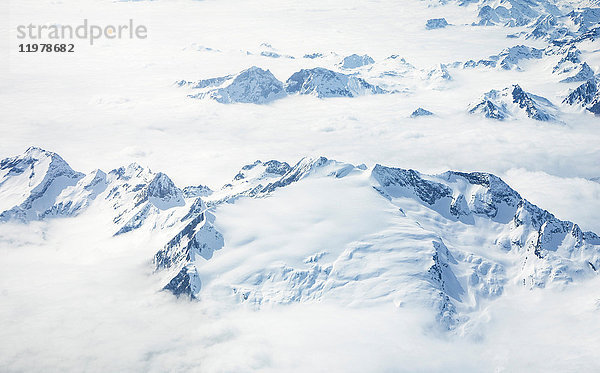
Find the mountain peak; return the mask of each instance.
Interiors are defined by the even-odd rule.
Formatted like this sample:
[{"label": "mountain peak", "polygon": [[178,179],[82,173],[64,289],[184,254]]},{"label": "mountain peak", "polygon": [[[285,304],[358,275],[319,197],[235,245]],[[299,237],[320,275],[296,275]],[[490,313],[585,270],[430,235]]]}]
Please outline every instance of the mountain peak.
[{"label": "mountain peak", "polygon": [[352,75],[348,75],[319,67],[309,69],[303,69],[293,74],[285,83],[285,89],[288,94],[307,94],[314,95],[320,98],[331,97],[353,97],[361,95],[383,93],[382,89],[368,83],[363,79]]},{"label": "mountain peak", "polygon": [[30,147],[23,154],[0,161],[0,186],[4,188],[0,189],[0,220],[8,220],[14,218],[22,220],[38,219],[46,210],[50,208],[62,190],[77,183],[84,175],[73,170],[58,154],[36,147]]},{"label": "mountain peak", "polygon": [[597,115],[600,115],[600,77],[596,76],[588,80],[572,91],[569,94],[562,102],[571,105],[578,105]]},{"label": "mountain peak", "polygon": [[339,64],[341,68],[346,69],[352,69],[364,66],[373,64],[375,63],[374,59],[369,56],[365,54],[366,55],[351,54],[353,55],[346,56]]},{"label": "mountain peak", "polygon": [[425,28],[428,30],[439,29],[447,27],[449,24],[446,20],[445,18],[437,18],[433,19],[428,19],[426,23]]},{"label": "mountain peak", "polygon": [[30,146],[24,153],[24,155],[33,157],[38,156],[48,156],[57,155],[57,154],[46,150],[36,146]]},{"label": "mountain peak", "polygon": [[1,161],[0,166],[3,169],[9,167],[15,166],[19,164],[27,164],[29,165],[35,162],[43,161],[45,159],[49,159],[52,163],[54,167],[61,166],[72,170],[63,158],[56,153],[43,149],[39,147],[31,146],[23,153],[19,155],[13,157],[7,158]]},{"label": "mountain peak", "polygon": [[412,118],[414,118],[424,116],[430,116],[434,115],[432,112],[427,110],[420,107],[415,110],[414,110],[410,116]]},{"label": "mountain peak", "polygon": [[283,83],[276,78],[269,69],[265,70],[257,66],[254,66],[242,71],[233,79],[229,85],[196,95],[190,97],[197,98],[208,97],[222,103],[246,103],[265,104],[285,96],[285,92],[283,88]]},{"label": "mountain peak", "polygon": [[185,204],[182,192],[165,173],[159,172],[154,177],[142,190],[136,199],[136,206],[144,202],[148,201],[158,208],[162,210],[168,209],[175,206],[181,206]]},{"label": "mountain peak", "polygon": [[556,119],[554,113],[556,110],[553,104],[548,100],[542,97],[526,92],[518,84],[514,84],[501,90],[491,90],[486,93],[476,101],[470,104],[468,109],[469,113],[478,113],[488,118],[499,120],[503,120],[515,116],[524,115],[532,119],[540,121],[550,121]]},{"label": "mountain peak", "polygon": [[273,175],[278,175],[282,176],[289,171],[291,167],[286,162],[282,162],[274,160],[263,162],[258,160],[253,163],[243,166],[239,173],[234,177],[234,180],[240,180],[250,178],[263,178],[267,175],[264,174]]},{"label": "mountain peak", "polygon": [[110,175],[117,179],[127,181],[132,180],[142,182],[149,182],[154,176],[154,174],[149,168],[142,166],[136,162],[133,162],[128,165],[120,167],[109,172],[109,176]]}]

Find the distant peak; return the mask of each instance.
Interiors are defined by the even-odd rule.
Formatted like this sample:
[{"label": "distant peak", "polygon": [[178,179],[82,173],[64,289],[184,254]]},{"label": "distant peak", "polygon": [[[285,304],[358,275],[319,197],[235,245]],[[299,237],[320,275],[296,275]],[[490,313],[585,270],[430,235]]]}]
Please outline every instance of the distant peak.
[{"label": "distant peak", "polygon": [[239,73],[240,76],[245,74],[249,74],[266,75],[272,76],[271,70],[267,69],[266,70],[256,66],[252,66],[249,68],[244,70]]},{"label": "distant peak", "polygon": [[418,108],[412,112],[411,117],[412,118],[423,116],[430,116],[435,115],[430,111],[420,107]]},{"label": "distant peak", "polygon": [[344,58],[339,64],[342,68],[349,69],[357,68],[363,66],[373,64],[375,63],[374,59],[369,56],[365,54],[365,55],[352,54]]}]

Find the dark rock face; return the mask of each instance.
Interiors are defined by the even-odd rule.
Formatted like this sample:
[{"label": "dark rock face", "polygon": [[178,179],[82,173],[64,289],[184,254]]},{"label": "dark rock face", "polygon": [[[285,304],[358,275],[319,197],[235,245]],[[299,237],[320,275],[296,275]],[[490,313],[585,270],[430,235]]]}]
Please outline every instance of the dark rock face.
[{"label": "dark rock face", "polygon": [[174,277],[173,276],[172,280],[162,289],[170,292],[174,295],[178,297],[183,296],[188,297],[193,300],[196,299],[195,292],[191,289],[193,289],[190,279],[190,275],[188,272],[188,268],[182,268],[180,272]]},{"label": "dark rock face", "polygon": [[598,93],[599,89],[597,80],[592,79],[582,84],[574,90],[562,101],[571,105],[579,103],[580,104],[588,104],[592,102],[595,97]]},{"label": "dark rock face", "polygon": [[585,81],[592,79],[594,75],[593,69],[585,62],[581,61],[581,52],[574,44],[570,43],[559,47],[554,46],[547,48],[546,54],[551,55],[560,55],[561,58],[553,68],[552,73],[561,76],[568,76],[559,81],[565,83]]},{"label": "dark rock face", "polygon": [[588,40],[591,41],[595,41],[599,39],[600,39],[600,26],[596,26],[587,31],[584,32],[580,35],[574,38],[572,41],[576,43]]},{"label": "dark rock face", "polygon": [[505,108],[497,105],[488,99],[484,99],[484,100],[477,104],[469,110],[469,113],[473,114],[477,113],[481,113],[487,118],[499,120],[504,120],[508,115]]},{"label": "dark rock face", "polygon": [[[445,203],[436,207],[441,214],[458,218],[472,214],[486,216],[492,219],[506,219],[506,217],[497,215],[502,208],[512,211],[511,217],[522,199],[520,195],[495,175],[480,172],[466,173],[449,171],[431,178],[444,180],[444,183],[432,180],[413,170],[407,170],[376,165],[372,172],[373,177],[381,187],[381,191],[392,196],[407,192],[414,195],[427,205],[433,207],[439,201],[446,199]],[[469,184],[478,185],[484,188],[482,192],[472,195],[456,194],[448,185],[456,183],[458,179],[463,180]],[[398,187],[405,192],[397,192]]]},{"label": "dark rock face", "polygon": [[[505,205],[512,209],[516,209],[522,198],[519,194],[498,177],[492,174],[479,172],[468,173],[453,171],[449,171],[439,176],[451,182],[456,178],[462,178],[470,184],[483,186],[486,190],[485,198],[478,200],[468,196],[463,199],[473,201],[477,200],[478,203],[473,207],[472,212],[476,214],[488,216],[490,218],[496,218],[498,214],[500,205]],[[459,198],[464,196],[462,194]]]},{"label": "dark rock face", "polygon": [[210,259],[215,251],[221,249],[224,245],[224,239],[220,232],[213,226],[214,216],[206,210],[206,206],[199,197],[192,205],[189,212],[182,220],[189,220],[185,227],[180,231],[159,251],[154,256],[153,262],[156,271],[164,271],[170,273],[177,271],[177,275],[171,279],[164,289],[169,291],[178,296],[184,294],[193,299],[200,290],[200,280],[193,264],[196,259],[200,257],[206,260]]},{"label": "dark rock face", "polygon": [[181,219],[182,222],[187,220],[193,218],[197,217],[204,213],[207,209],[207,207],[203,200],[200,198],[196,198],[192,204],[191,205],[186,215],[182,218]]},{"label": "dark rock face", "polygon": [[[155,254],[154,261],[155,269],[159,270],[169,268],[181,261],[190,260],[190,251],[193,247],[192,239],[194,235],[194,229],[203,221],[205,217],[203,213],[200,213],[167,243],[164,248]],[[190,243],[188,245],[181,249],[174,251],[180,243],[184,241],[184,240]]]},{"label": "dark rock face", "polygon": [[528,117],[538,120],[543,121],[547,121],[553,118],[552,117],[539,108],[531,97],[518,85],[513,86],[512,94],[513,102],[517,104],[521,109],[524,109]]},{"label": "dark rock face", "polygon": [[446,294],[459,302],[461,299],[461,295],[465,292],[450,268],[449,264],[456,264],[456,261],[442,241],[438,242],[433,242],[434,251],[433,260],[433,265],[429,268],[428,272],[433,282]]},{"label": "dark rock face", "polygon": [[558,72],[562,65],[566,62],[577,63],[581,63],[580,55],[581,57],[581,52],[577,47],[571,46],[565,49],[561,48],[557,53],[563,53],[562,57],[554,67],[553,69],[553,73]]},{"label": "dark rock face", "polygon": [[571,105],[578,105],[584,107],[589,111],[597,115],[600,115],[600,78],[594,77],[581,85],[571,92],[562,102]]},{"label": "dark rock face", "polygon": [[408,170],[397,168],[391,168],[379,165],[376,165],[372,172],[373,177],[380,183],[382,187],[393,187],[395,186],[407,188],[413,192],[421,200],[429,205],[433,205],[439,200],[445,197],[451,197],[452,193],[451,189],[442,184],[426,180],[421,177],[419,173],[413,170]]}]

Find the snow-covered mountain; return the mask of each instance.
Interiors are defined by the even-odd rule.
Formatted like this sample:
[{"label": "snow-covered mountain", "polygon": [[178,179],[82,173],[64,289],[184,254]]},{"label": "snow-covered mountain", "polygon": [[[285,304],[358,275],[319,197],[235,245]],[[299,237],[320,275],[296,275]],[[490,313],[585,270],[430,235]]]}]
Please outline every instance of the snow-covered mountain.
[{"label": "snow-covered mountain", "polygon": [[410,117],[413,118],[424,116],[431,116],[435,114],[425,109],[419,107],[412,112]]},{"label": "snow-covered mountain", "polygon": [[[303,159],[277,180],[248,197],[278,199],[278,190],[308,180],[322,180],[331,188],[346,188],[358,179],[366,194],[372,189],[389,202],[390,208],[380,211],[390,219],[382,231],[369,234],[349,246],[324,247],[317,251],[303,251],[283,254],[289,262],[273,257],[271,262],[261,264],[256,267],[232,268],[223,273],[226,283],[216,279],[206,284],[207,296],[225,286],[239,302],[253,304],[257,307],[271,303],[309,302],[328,299],[337,301],[410,303],[427,304],[436,309],[438,322],[446,329],[451,329],[465,321],[480,302],[500,297],[507,282],[529,288],[566,285],[595,275],[600,261],[600,240],[593,232],[582,232],[576,224],[559,220],[550,213],[528,202],[496,176],[484,173],[464,173],[451,171],[438,175],[424,175],[414,171],[377,165],[371,169],[344,164],[321,157],[316,159]],[[210,268],[215,242],[218,250],[222,245],[218,233],[207,229],[203,248],[189,257],[187,248],[176,256],[186,259],[184,268],[189,280],[181,282],[182,274],[177,277],[176,284],[187,284],[174,288],[170,283],[166,288],[180,295],[183,288],[190,297],[203,298],[199,285],[188,286],[187,282],[200,284],[202,272]],[[173,240],[154,258],[158,268],[164,255],[173,245]],[[473,245],[467,237],[475,232],[484,239]],[[189,259],[198,254],[209,261]],[[498,256],[506,256],[507,260],[498,260]],[[185,236],[184,230],[176,238]]]},{"label": "snow-covered mountain", "polygon": [[561,78],[560,82],[565,83],[584,81],[591,79],[594,75],[594,70],[581,58],[582,52],[573,44],[569,43],[569,44],[558,46],[551,46],[545,49],[545,54],[551,56],[556,56],[559,58],[552,69],[552,73],[557,75]]},{"label": "snow-covered mountain", "polygon": [[560,27],[557,19],[558,18],[551,14],[546,15],[540,15],[534,23],[530,26],[532,30],[525,34],[527,39],[541,39],[552,40],[564,37],[569,34],[568,28],[564,27]]},{"label": "snow-covered mountain", "polygon": [[446,20],[445,18],[436,18],[434,19],[428,19],[426,23],[425,28],[429,30],[435,29],[439,29],[447,27],[449,24]]},{"label": "snow-covered mountain", "polygon": [[600,115],[600,78],[594,77],[581,85],[571,92],[570,91],[569,95],[562,101],[567,104],[580,106],[595,114]]},{"label": "snow-covered mountain", "polygon": [[314,95],[320,98],[331,97],[353,97],[361,95],[383,93],[385,91],[378,87],[368,83],[363,79],[352,75],[348,75],[321,68],[314,68],[312,69],[303,69],[293,74],[285,83],[285,89],[288,94],[293,94]]},{"label": "snow-covered mountain", "polygon": [[214,251],[221,249],[224,245],[224,238],[213,226],[215,218],[207,209],[201,198],[197,198],[191,205],[188,213],[181,219],[188,223],[159,251],[155,254],[153,263],[156,271],[160,271],[166,279],[166,284],[163,289],[171,292],[177,296],[187,296],[194,299],[201,290],[201,280],[198,275],[195,264],[198,257],[208,261],[213,255]]},{"label": "snow-covered mountain", "polygon": [[238,102],[245,103],[265,104],[285,96],[282,82],[277,79],[269,70],[264,70],[258,67],[254,66],[241,72],[234,77],[228,76],[202,80],[192,86],[192,88],[204,88],[216,85],[223,85],[222,87],[199,93],[195,95],[189,95],[193,98],[202,98],[206,97],[222,103],[234,103]]},{"label": "snow-covered mountain", "polygon": [[[239,73],[195,81],[178,81],[175,85],[192,90],[191,98],[208,98],[223,103],[241,102],[245,103],[264,104],[292,95],[313,95],[320,98],[337,97],[353,97],[371,94],[400,93],[411,93],[425,82],[426,87],[433,90],[449,89],[453,80],[451,69],[487,68],[522,72],[526,70],[541,69],[550,71],[559,83],[587,82],[594,79],[596,66],[584,56],[580,49],[581,43],[596,40],[600,24],[596,22],[595,8],[587,8],[559,16],[551,14],[540,16],[532,27],[539,34],[544,30],[546,36],[551,32],[559,32],[544,49],[521,44],[514,45],[484,59],[472,59],[465,62],[439,63],[432,68],[418,68],[396,54],[377,62],[368,55],[353,54],[343,58],[341,62],[335,64],[337,71],[322,67],[302,69],[294,73],[284,82],[279,81],[269,70],[254,66]],[[516,89],[507,88],[501,91],[491,90],[479,101],[471,104],[469,110],[473,112],[480,111],[486,116],[498,119],[514,116],[524,109],[526,116],[538,120],[551,120],[559,116],[560,109],[542,97],[523,92],[520,88]],[[338,58],[336,54],[313,53],[305,56],[310,59],[320,59],[323,64]],[[516,38],[522,37],[527,38],[533,37],[531,32],[511,35]],[[508,89],[517,92],[519,97],[508,100]],[[519,109],[510,108],[509,101],[518,105]],[[566,27],[570,32],[562,32],[560,27]]]},{"label": "snow-covered mountain", "polygon": [[523,60],[534,59],[540,59],[543,55],[543,50],[522,45],[519,45],[511,47],[505,49],[498,54],[488,57],[488,59],[482,59],[477,61],[471,60],[465,62],[463,66],[465,68],[470,68],[479,66],[492,67],[492,68],[497,67],[506,70],[514,70],[512,69],[520,70],[519,62]]},{"label": "snow-covered mountain", "polygon": [[557,76],[559,83],[568,83],[584,81],[591,79],[594,75],[594,70],[581,56],[582,54],[575,44],[571,43],[556,45],[550,45],[543,49],[534,48],[523,45],[519,45],[507,48],[498,54],[490,56],[486,59],[474,60],[469,60],[463,63],[457,62],[452,65],[459,66],[466,69],[479,67],[523,71],[524,67],[524,62],[529,61],[526,65],[528,69],[535,69],[551,63],[552,65],[551,73]]},{"label": "snow-covered mountain", "polygon": [[[31,147],[23,154],[10,158],[5,159],[0,162],[0,221],[17,219],[25,221],[38,219],[43,217],[59,199],[59,195],[67,188],[76,185],[85,175],[75,171],[57,154],[35,147]],[[87,185],[90,180],[85,180]]]},{"label": "snow-covered mountain", "polygon": [[[1,195],[22,195],[16,202],[23,214],[3,213],[4,220],[43,219],[77,215],[94,204],[101,211],[109,211],[120,235],[146,225],[148,234],[157,230],[170,233],[171,239],[154,254],[154,269],[165,290],[177,295],[202,300],[225,286],[233,300],[258,306],[269,303],[308,302],[322,300],[428,305],[436,311],[438,324],[445,329],[452,329],[468,320],[480,303],[502,296],[504,286],[509,283],[530,288],[566,285],[595,275],[600,265],[600,238],[592,232],[583,232],[576,224],[558,219],[550,213],[528,202],[499,178],[491,174],[478,172],[468,173],[450,171],[437,175],[425,175],[413,170],[376,165],[370,169],[321,157],[303,159],[293,166],[274,160],[246,165],[220,191],[185,194],[165,175],[134,164],[105,173],[97,170],[85,176],[72,170],[57,154],[31,147],[23,155],[2,160],[3,179],[0,189]],[[317,185],[344,193],[350,190],[373,199],[372,213],[384,222],[379,231],[368,231],[356,241],[322,247],[318,250],[308,247],[296,252],[276,253],[247,265],[227,268],[222,277],[203,279],[202,274],[210,268],[216,255],[221,260],[238,253],[228,253],[227,239],[218,229],[218,217],[223,205],[236,205],[241,198],[286,202],[282,189],[300,190]],[[33,194],[36,200],[52,202],[52,213],[40,214],[40,208],[26,209]],[[39,184],[62,186],[59,192],[56,187],[38,188]],[[324,202],[314,197],[314,205]]]},{"label": "snow-covered mountain", "polygon": [[100,194],[106,190],[108,183],[107,178],[107,174],[101,170],[96,170],[82,177],[74,186],[69,186],[62,190],[51,207],[43,213],[42,217],[51,216],[74,216],[88,207],[91,202]]},{"label": "snow-covered mountain", "polygon": [[530,287],[543,287],[552,282],[571,283],[576,276],[595,273],[598,267],[600,239],[594,232],[584,232],[574,223],[561,221],[548,212],[528,202],[499,178],[491,174],[475,172],[469,173],[449,171],[440,175],[428,176],[412,170],[392,169],[377,165],[373,171],[373,177],[379,182],[378,191],[390,198],[413,198],[450,220],[454,220],[469,225],[477,225],[479,218],[504,225],[492,243],[499,249],[519,253],[522,264],[517,280]]},{"label": "snow-covered mountain", "polygon": [[426,72],[424,79],[430,83],[433,83],[435,88],[442,86],[447,82],[452,81],[453,79],[448,70],[447,66],[444,64],[438,64],[437,66],[430,70]]},{"label": "snow-covered mountain", "polygon": [[[532,0],[528,1],[518,0],[503,0],[499,2],[493,2],[484,0],[479,2],[480,6],[477,25],[483,26],[496,25],[501,25],[510,27],[527,25],[539,17],[545,15],[560,16],[563,14],[554,3],[546,0]],[[462,3],[469,3],[468,0]]]},{"label": "snow-covered mountain", "polygon": [[182,193],[166,175],[162,173],[154,174],[149,170],[134,164],[124,168],[109,172],[109,182],[110,190],[105,200],[112,202],[112,206],[118,215],[112,221],[122,227],[115,234],[122,234],[138,228],[150,220],[157,226],[172,224],[169,214],[164,221],[161,212],[185,205]]},{"label": "snow-covered mountain", "polygon": [[404,58],[399,55],[391,55],[383,60],[379,61],[374,65],[369,68],[369,72],[373,73],[375,75],[380,78],[389,77],[410,77],[418,70],[415,66],[410,63]]},{"label": "snow-covered mountain", "polygon": [[469,113],[482,115],[488,118],[500,120],[515,117],[526,117],[540,121],[547,121],[556,120],[556,110],[553,104],[548,100],[542,97],[526,92],[517,84],[500,90],[491,90],[469,105],[468,109]]},{"label": "snow-covered mountain", "polygon": [[573,42],[551,44],[544,49],[540,49],[522,45],[513,46],[505,49],[496,55],[492,55],[485,59],[476,60],[469,60],[463,63],[459,62],[455,62],[453,66],[459,66],[466,69],[479,67],[523,71],[526,65],[528,69],[545,68],[545,65],[550,63],[553,65],[551,70],[552,74],[556,75],[561,83],[568,83],[588,80],[594,76],[594,70],[582,57],[582,53]]},{"label": "snow-covered mountain", "polygon": [[[384,93],[385,91],[379,87],[368,83],[362,78],[322,68],[303,69],[291,75],[284,84],[275,78],[271,72],[255,66],[241,72],[235,76],[227,76],[207,79],[194,82],[190,82],[183,80],[176,82],[178,86],[201,90],[201,92],[188,96],[192,98],[209,98],[221,103],[232,103],[239,102],[244,103],[265,104],[284,97],[289,94],[314,95],[320,98],[333,97],[353,97],[368,94]],[[368,63],[348,62],[344,67],[349,70],[351,66],[358,67]]]},{"label": "snow-covered mountain", "polygon": [[343,59],[339,64],[340,68],[345,69],[352,69],[368,65],[375,63],[374,59],[367,55],[352,54],[343,58]]},{"label": "snow-covered mountain", "polygon": [[238,198],[242,196],[255,196],[261,193],[266,186],[274,182],[290,171],[291,167],[285,162],[281,162],[274,160],[263,162],[258,160],[253,163],[243,166],[230,183],[226,184],[209,196],[205,198],[209,206],[213,206],[225,202],[233,202]]},{"label": "snow-covered mountain", "polygon": [[198,185],[196,186],[189,186],[185,187],[182,191],[184,198],[205,197],[210,195],[214,192],[207,186],[203,185]]},{"label": "snow-covered mountain", "polygon": [[527,28],[531,31],[522,32],[527,39],[544,39],[558,44],[575,43],[593,38],[598,31],[598,25],[600,22],[600,9],[597,4],[589,4],[579,3],[574,6],[566,5],[560,6],[564,9],[557,13],[554,8],[547,12],[542,11],[534,22],[530,23]]},{"label": "snow-covered mountain", "polygon": [[122,234],[138,228],[150,220],[155,227],[169,225],[170,215],[162,213],[185,205],[182,191],[163,173],[156,173],[135,163],[106,173],[101,170],[96,170],[86,175],[72,170],[68,164],[57,154],[39,148],[31,147],[22,155],[2,160],[2,181],[0,185],[0,195],[4,196],[1,216],[3,221],[18,220],[26,222],[54,217],[68,217],[75,216],[86,210],[95,200],[110,208],[113,222],[116,226],[115,234]]},{"label": "snow-covered mountain", "polygon": [[582,7],[584,8],[579,8],[572,11],[567,14],[566,17],[577,29],[577,32],[582,33],[589,31],[600,23],[600,8]]}]

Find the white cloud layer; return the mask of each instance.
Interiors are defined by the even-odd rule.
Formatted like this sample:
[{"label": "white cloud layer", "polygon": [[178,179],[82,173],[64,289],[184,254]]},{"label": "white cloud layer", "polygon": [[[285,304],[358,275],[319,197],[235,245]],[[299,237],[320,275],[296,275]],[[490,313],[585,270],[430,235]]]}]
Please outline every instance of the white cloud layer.
[{"label": "white cloud layer", "polygon": [[[81,226],[63,220],[52,227],[42,224],[29,228],[1,225],[0,272],[1,288],[0,327],[2,331],[0,367],[3,371],[181,371],[226,372],[263,371],[441,371],[517,371],[525,367],[530,371],[592,371],[600,368],[596,359],[600,330],[597,321],[600,310],[600,293],[597,279],[565,291],[546,290],[526,291],[517,290],[486,306],[480,319],[473,320],[455,334],[442,334],[430,328],[431,312],[423,309],[395,308],[391,303],[374,307],[341,307],[335,304],[319,303],[276,306],[257,311],[239,305],[226,308],[221,304],[179,301],[168,294],[150,291],[156,284],[147,271],[148,243],[131,238],[107,245],[100,235],[68,235],[66,231],[81,230]],[[39,233],[55,231],[42,242]]]}]

